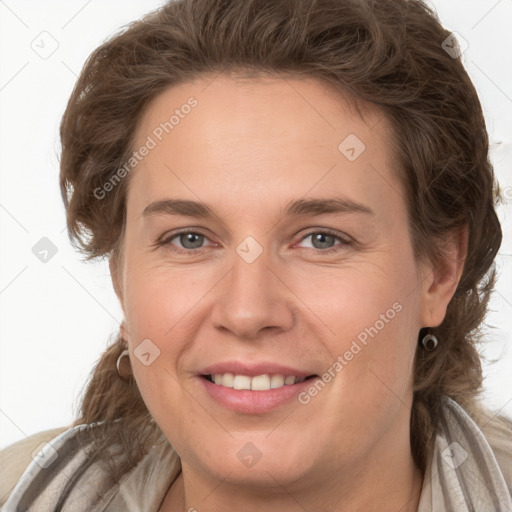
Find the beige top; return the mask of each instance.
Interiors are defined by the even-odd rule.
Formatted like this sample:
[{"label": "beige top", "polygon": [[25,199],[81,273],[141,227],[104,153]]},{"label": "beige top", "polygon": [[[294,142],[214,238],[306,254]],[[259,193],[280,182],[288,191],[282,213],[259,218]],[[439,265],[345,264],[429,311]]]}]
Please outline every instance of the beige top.
[{"label": "beige top", "polygon": [[[60,429],[44,432],[11,446],[0,452],[0,503],[2,512],[25,510],[32,512],[53,512],[58,505],[63,512],[155,512],[159,507],[170,485],[179,475],[181,468],[179,457],[166,440],[154,446],[117,487],[106,487],[101,484],[107,480],[101,468],[88,464],[83,452],[73,440],[80,426],[73,429]],[[444,416],[440,432],[437,437],[434,453],[425,473],[418,512],[512,512],[512,422],[500,421],[489,414],[476,418],[478,425],[454,400],[444,397]],[[50,442],[42,451],[36,450],[34,460],[26,467],[31,458],[30,453],[45,440]]]}]

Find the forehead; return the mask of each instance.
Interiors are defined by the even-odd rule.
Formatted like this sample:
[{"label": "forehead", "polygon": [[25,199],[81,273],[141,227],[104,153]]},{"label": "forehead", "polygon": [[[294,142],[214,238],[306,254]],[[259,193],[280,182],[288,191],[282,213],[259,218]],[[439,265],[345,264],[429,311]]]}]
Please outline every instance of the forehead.
[{"label": "forehead", "polygon": [[151,102],[144,112],[135,135],[135,148],[152,145],[135,169],[129,194],[147,199],[162,195],[167,186],[188,196],[194,195],[197,185],[214,187],[221,194],[226,184],[246,190],[286,193],[293,186],[296,192],[305,193],[314,187],[326,190],[334,186],[342,186],[349,181],[364,193],[369,178],[388,173],[393,166],[390,144],[391,132],[387,121],[377,109],[365,108],[359,112],[352,103],[317,79],[285,79],[276,77],[236,78],[221,75],[208,79],[199,79],[168,88]]},{"label": "forehead", "polygon": [[[382,121],[384,117],[378,108],[360,100],[356,103],[355,98],[335,90],[333,86],[312,77],[300,78],[269,76],[250,78],[234,75],[222,75],[201,78],[171,86],[155,97],[146,108],[135,134],[135,145],[142,143],[149,133],[159,140],[172,132],[179,137],[180,132],[187,132],[187,126],[192,124],[197,135],[208,141],[208,134],[229,127],[235,132],[238,126],[246,129],[251,126],[254,132],[262,129],[266,134],[279,133],[284,129],[294,135],[304,135],[316,144],[324,137],[326,131],[341,132],[351,128],[363,135]],[[300,118],[304,121],[291,127],[295,120]],[[378,130],[372,135],[377,137],[382,134]],[[194,118],[200,118],[200,123],[194,123]]]}]

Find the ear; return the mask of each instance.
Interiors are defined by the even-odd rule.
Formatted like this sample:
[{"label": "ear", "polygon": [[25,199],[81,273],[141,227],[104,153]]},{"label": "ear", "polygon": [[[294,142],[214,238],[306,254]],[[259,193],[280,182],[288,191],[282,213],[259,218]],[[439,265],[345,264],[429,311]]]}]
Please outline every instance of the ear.
[{"label": "ear", "polygon": [[421,327],[435,327],[441,324],[445,317],[448,305],[456,290],[462,274],[467,253],[468,239],[467,225],[452,231],[442,242],[443,256],[436,264],[423,265],[421,272],[422,280],[422,292]]}]

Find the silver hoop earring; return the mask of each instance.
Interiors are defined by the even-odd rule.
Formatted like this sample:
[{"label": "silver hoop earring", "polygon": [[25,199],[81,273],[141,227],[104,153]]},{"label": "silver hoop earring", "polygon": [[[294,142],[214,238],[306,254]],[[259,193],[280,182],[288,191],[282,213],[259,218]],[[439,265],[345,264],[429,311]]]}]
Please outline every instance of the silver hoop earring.
[{"label": "silver hoop earring", "polygon": [[120,368],[121,362],[124,357],[128,357],[129,359],[129,353],[128,349],[124,349],[121,353],[118,358],[116,364],[117,371],[120,377],[124,379],[126,379],[128,374],[127,372],[121,372]]},{"label": "silver hoop earring", "polygon": [[438,340],[435,335],[430,334],[426,334],[423,338],[421,342],[423,347],[426,351],[433,351],[438,345]]}]

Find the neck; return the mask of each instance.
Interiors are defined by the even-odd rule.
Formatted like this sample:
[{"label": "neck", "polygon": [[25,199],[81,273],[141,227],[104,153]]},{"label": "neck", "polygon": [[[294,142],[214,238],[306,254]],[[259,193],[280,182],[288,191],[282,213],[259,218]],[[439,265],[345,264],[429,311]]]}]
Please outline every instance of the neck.
[{"label": "neck", "polygon": [[158,512],[174,512],[203,510],[209,512],[226,512],[234,510],[244,510],[250,512],[259,512],[263,510],[280,510],[280,512],[302,512],[306,510],[313,512],[366,512],[370,510],[379,510],[379,512],[417,512],[423,479],[420,471],[416,467],[409,476],[407,484],[394,476],[393,481],[400,484],[400,489],[387,489],[386,496],[372,493],[372,486],[363,489],[359,487],[343,497],[338,494],[338,498],[331,497],[324,499],[324,490],[317,487],[313,496],[306,496],[302,493],[292,494],[288,489],[281,487],[281,492],[271,494],[261,489],[240,492],[240,488],[233,488],[218,481],[216,486],[205,488],[200,485],[196,485],[187,478],[186,483],[182,472],[170,489]]}]

